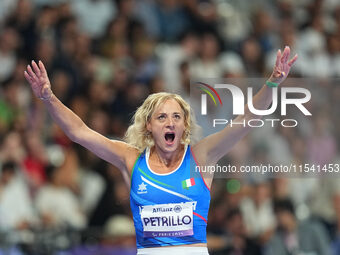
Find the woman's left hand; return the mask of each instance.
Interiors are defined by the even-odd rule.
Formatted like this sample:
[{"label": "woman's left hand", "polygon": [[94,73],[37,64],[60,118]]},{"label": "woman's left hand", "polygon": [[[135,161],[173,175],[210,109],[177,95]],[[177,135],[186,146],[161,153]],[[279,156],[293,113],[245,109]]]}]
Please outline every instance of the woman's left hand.
[{"label": "woman's left hand", "polygon": [[273,71],[273,72],[268,81],[273,82],[279,84],[283,82],[286,78],[287,77],[291,67],[297,59],[297,54],[291,59],[289,60],[290,53],[290,49],[287,45],[282,54],[280,49],[279,51],[278,49],[276,61]]}]

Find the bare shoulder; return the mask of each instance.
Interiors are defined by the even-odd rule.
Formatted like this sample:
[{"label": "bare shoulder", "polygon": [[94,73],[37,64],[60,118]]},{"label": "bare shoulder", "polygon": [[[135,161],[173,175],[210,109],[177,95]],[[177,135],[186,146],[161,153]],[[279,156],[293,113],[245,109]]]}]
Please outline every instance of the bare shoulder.
[{"label": "bare shoulder", "polygon": [[196,145],[191,146],[192,153],[194,154],[195,159],[199,165],[204,165],[208,163],[207,154],[206,146],[204,144],[204,140],[202,140],[195,144]]},{"label": "bare shoulder", "polygon": [[[207,149],[205,145],[205,141],[203,140],[201,140],[201,141],[192,146],[191,149],[197,165],[200,167],[201,167],[214,164],[212,160],[209,157],[208,152],[207,154]],[[214,173],[208,172],[204,172],[204,174],[202,174],[202,176],[205,182],[209,189],[211,188],[212,183],[214,175]]]},{"label": "bare shoulder", "polygon": [[111,141],[120,152],[120,153],[124,159],[125,163],[126,169],[131,176],[132,169],[134,164],[140,153],[138,149],[125,142],[116,140],[111,140]]}]

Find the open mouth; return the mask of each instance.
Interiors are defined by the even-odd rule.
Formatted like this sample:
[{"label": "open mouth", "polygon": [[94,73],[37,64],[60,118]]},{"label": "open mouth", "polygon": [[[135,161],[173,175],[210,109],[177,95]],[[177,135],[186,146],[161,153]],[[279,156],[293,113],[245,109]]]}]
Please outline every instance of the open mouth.
[{"label": "open mouth", "polygon": [[171,132],[167,132],[164,137],[165,137],[166,142],[168,143],[172,143],[174,141],[175,137],[175,133]]}]

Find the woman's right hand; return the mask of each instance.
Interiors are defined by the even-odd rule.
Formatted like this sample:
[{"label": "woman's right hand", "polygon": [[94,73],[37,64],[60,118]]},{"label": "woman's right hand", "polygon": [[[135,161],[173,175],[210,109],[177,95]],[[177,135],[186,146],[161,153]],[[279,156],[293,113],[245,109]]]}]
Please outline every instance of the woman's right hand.
[{"label": "woman's right hand", "polygon": [[42,62],[40,60],[38,64],[38,66],[33,60],[31,64],[33,66],[32,67],[28,64],[27,69],[24,73],[24,76],[31,86],[32,89],[35,95],[39,98],[45,101],[49,101],[52,97],[53,93],[51,89],[51,85],[45,68]]}]

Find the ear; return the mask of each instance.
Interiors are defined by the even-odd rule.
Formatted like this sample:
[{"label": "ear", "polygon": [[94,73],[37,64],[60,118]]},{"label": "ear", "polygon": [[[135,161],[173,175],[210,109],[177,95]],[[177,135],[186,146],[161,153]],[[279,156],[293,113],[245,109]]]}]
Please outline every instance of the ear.
[{"label": "ear", "polygon": [[149,120],[146,125],[147,130],[150,132],[151,132],[151,124]]}]

